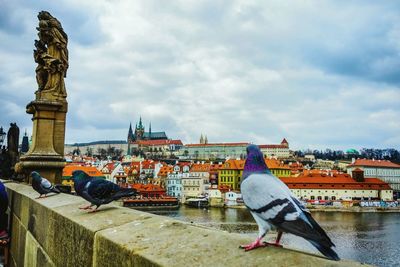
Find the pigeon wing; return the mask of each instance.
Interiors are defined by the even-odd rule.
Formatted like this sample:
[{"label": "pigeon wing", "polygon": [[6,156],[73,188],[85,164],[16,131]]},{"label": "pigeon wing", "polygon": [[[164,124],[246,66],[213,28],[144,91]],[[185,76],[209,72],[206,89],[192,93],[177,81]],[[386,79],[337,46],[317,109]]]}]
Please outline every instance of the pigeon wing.
[{"label": "pigeon wing", "polygon": [[242,182],[241,189],[243,199],[246,205],[251,211],[264,220],[271,222],[273,224],[287,220],[296,220],[299,215],[299,208],[293,203],[291,193],[284,184],[282,185],[280,181],[275,177],[269,174],[252,174]]}]

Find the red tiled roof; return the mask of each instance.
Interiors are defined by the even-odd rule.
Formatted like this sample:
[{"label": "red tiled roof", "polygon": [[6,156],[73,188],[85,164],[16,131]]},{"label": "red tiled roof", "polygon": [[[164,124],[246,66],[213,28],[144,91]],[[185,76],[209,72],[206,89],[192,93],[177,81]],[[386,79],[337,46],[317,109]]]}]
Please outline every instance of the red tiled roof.
[{"label": "red tiled roof", "polygon": [[250,144],[251,143],[246,143],[243,142],[239,143],[216,143],[200,144],[188,144],[185,146],[190,147],[197,147],[218,146],[246,146]]},{"label": "red tiled roof", "polygon": [[400,165],[387,160],[379,160],[361,159],[356,159],[355,162],[347,166],[350,167],[356,167],[354,166],[360,167],[364,167],[362,166],[369,167],[373,167],[392,168],[400,168]]},{"label": "red tiled roof", "polygon": [[193,172],[209,172],[210,170],[210,163],[205,163],[201,164],[193,164],[191,167],[190,171]]},{"label": "red tiled roof", "polygon": [[172,144],[177,145],[182,145],[184,144],[180,141],[182,140],[139,140],[133,143],[136,143],[134,144],[149,146],[155,146],[168,145]]},{"label": "red tiled roof", "polygon": [[365,178],[365,182],[358,182],[356,181],[348,175],[343,174],[336,177],[316,175],[309,176],[289,177],[279,177],[290,189],[298,189],[302,188],[313,189],[361,189],[366,190],[370,189],[391,190],[390,186],[386,183],[377,178]]},{"label": "red tiled roof", "polygon": [[81,170],[88,174],[89,175],[94,177],[103,176],[103,175],[97,168],[90,166],[85,166],[70,164],[72,165],[67,165],[64,167],[62,176],[65,177],[70,177],[72,176],[72,172],[76,170]]}]

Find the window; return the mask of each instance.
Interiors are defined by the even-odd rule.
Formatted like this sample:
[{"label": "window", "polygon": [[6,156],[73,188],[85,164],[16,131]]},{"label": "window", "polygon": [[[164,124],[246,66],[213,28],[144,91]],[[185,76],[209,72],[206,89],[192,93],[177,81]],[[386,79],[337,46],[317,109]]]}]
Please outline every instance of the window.
[{"label": "window", "polygon": [[318,200],[322,200],[322,197],[320,196],[317,197]]},{"label": "window", "polygon": [[329,198],[330,197],[326,196],[325,195],[324,200],[328,200]]},{"label": "window", "polygon": [[332,200],[336,200],[336,197],[334,196],[331,197]]},{"label": "window", "polygon": [[313,196],[311,196],[310,199],[313,200],[316,198]]}]

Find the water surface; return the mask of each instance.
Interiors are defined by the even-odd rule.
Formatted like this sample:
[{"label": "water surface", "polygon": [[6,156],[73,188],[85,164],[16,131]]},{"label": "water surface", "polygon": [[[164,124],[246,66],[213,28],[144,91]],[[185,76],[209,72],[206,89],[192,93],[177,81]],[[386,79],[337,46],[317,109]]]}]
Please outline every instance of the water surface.
[{"label": "water surface", "polygon": [[[349,259],[378,266],[400,266],[400,213],[352,213],[330,212],[313,212],[312,215],[317,222],[324,228],[336,246],[336,251],[340,257]],[[245,209],[226,209],[218,208],[200,209],[183,206],[179,210],[173,211],[155,211],[153,213],[174,218],[180,220],[231,232],[242,233],[256,238],[258,231],[257,225],[254,221],[250,213]],[[284,234],[282,238],[282,244],[286,247],[319,253],[314,247],[305,240],[299,237],[288,234]],[[266,238],[269,241],[274,241],[276,233],[269,233]]]}]

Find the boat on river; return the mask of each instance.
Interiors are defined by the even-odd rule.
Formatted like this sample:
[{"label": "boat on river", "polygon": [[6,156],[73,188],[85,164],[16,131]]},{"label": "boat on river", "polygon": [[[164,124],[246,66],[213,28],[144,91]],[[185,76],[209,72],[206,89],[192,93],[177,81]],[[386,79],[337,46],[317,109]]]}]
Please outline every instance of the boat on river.
[{"label": "boat on river", "polygon": [[209,206],[209,202],[207,197],[206,199],[205,197],[203,198],[192,198],[186,199],[185,204],[191,207],[201,208],[205,208]]},{"label": "boat on river", "polygon": [[122,206],[140,210],[158,210],[162,209],[173,210],[179,209],[180,204],[178,199],[175,197],[164,196],[162,197],[157,197],[159,198],[152,197],[130,198],[126,198],[122,200]]}]

